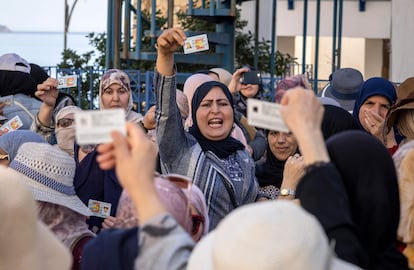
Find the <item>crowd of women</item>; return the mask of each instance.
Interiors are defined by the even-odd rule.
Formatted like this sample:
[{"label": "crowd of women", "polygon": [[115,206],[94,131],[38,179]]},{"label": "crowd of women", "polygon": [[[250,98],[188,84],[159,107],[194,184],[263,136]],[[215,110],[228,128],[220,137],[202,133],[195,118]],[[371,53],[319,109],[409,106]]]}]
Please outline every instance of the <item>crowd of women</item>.
[{"label": "crowd of women", "polygon": [[[111,143],[95,145],[78,145],[75,138],[74,115],[81,110],[72,99],[59,93],[57,80],[44,73],[31,74],[30,64],[13,54],[0,57],[0,86],[21,73],[38,78],[24,94],[40,101],[30,128],[0,134],[0,176],[2,213],[7,218],[0,227],[1,239],[6,239],[0,252],[0,269],[240,269],[409,269],[414,266],[414,165],[414,78],[409,78],[398,86],[379,76],[362,80],[342,77],[356,70],[342,69],[331,75],[330,91],[347,90],[337,82],[342,80],[357,90],[351,99],[340,96],[353,104],[351,113],[332,97],[317,97],[302,74],[288,77],[278,83],[275,93],[275,101],[281,104],[281,115],[290,132],[267,130],[248,124],[246,110],[248,98],[261,99],[262,82],[246,83],[241,77],[252,68],[245,66],[232,73],[220,68],[197,72],[188,78],[182,90],[177,89],[174,53],[182,47],[186,38],[182,28],[172,28],[164,31],[157,39],[157,56],[154,80],[156,103],[144,116],[132,110],[132,94],[128,75],[119,69],[108,70],[101,78],[99,89],[100,110],[123,108],[126,113],[126,135],[113,131]],[[6,103],[1,102],[1,114]]]}]

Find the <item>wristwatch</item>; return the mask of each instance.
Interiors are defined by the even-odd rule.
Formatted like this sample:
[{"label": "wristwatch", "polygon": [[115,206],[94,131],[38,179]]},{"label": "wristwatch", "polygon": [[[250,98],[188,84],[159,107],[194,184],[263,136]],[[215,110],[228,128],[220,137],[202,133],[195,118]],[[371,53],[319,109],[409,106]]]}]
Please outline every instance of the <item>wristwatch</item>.
[{"label": "wristwatch", "polygon": [[280,190],[279,196],[288,196],[290,195],[295,196],[295,190],[287,188],[284,188]]}]

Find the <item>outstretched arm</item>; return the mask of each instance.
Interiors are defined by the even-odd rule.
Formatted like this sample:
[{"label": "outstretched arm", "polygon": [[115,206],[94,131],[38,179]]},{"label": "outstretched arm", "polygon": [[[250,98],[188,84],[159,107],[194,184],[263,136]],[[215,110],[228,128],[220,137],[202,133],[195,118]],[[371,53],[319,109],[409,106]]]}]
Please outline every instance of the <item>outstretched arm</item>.
[{"label": "outstretched arm", "polygon": [[281,101],[282,106],[281,111],[282,116],[286,124],[297,140],[302,155],[306,166],[318,162],[329,162],[330,160],[325,144],[321,129],[321,125],[324,109],[312,91],[304,91],[303,87],[297,87],[286,92]]},{"label": "outstretched arm", "polygon": [[139,243],[139,255],[136,260],[135,265],[137,269],[185,269],[194,243],[190,236],[189,236],[167,211],[158,196],[153,182],[156,157],[156,147],[154,144],[138,126],[132,123],[127,123],[127,138],[118,132],[113,132],[113,142],[109,144],[105,144],[98,146],[98,152],[107,158],[98,161],[102,167],[111,166],[115,163],[116,171],[117,176],[121,184],[128,193],[133,201],[137,211],[137,216],[140,222]]},{"label": "outstretched arm", "polygon": [[287,91],[281,101],[282,106],[281,111],[282,116],[286,124],[296,138],[305,163],[305,172],[298,185],[296,195],[304,209],[315,216],[321,224],[330,240],[336,240],[335,251],[340,258],[357,265],[365,267],[364,252],[359,241],[353,222],[347,194],[341,176],[335,166],[330,162],[330,158],[320,128],[324,110],[312,91],[305,91],[300,86],[296,89]]},{"label": "outstretched arm", "polygon": [[50,77],[45,81],[41,84],[37,85],[37,90],[35,94],[42,102],[41,108],[38,113],[38,119],[42,125],[49,127],[53,125],[53,112],[57,97],[59,92],[57,88],[58,84],[58,80]]},{"label": "outstretched arm", "polygon": [[111,168],[115,165],[117,176],[121,184],[131,197],[137,208],[137,215],[142,223],[153,217],[166,212],[157,194],[153,183],[157,150],[153,143],[139,127],[131,123],[127,123],[127,138],[118,132],[112,132],[113,142],[111,143],[99,145],[97,149],[100,155],[96,158],[102,169]]},{"label": "outstretched arm", "polygon": [[157,70],[161,75],[166,76],[170,76],[174,74],[174,58],[173,56],[175,51],[182,47],[186,38],[184,31],[180,28],[173,28],[165,30],[158,38],[157,41],[157,51],[158,49],[156,65]]}]

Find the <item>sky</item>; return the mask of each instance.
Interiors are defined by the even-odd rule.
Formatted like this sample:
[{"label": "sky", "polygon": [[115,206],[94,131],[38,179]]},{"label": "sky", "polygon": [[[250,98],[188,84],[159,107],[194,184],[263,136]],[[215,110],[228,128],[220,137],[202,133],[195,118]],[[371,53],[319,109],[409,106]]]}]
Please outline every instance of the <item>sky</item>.
[{"label": "sky", "polygon": [[[30,31],[63,32],[64,26],[64,6],[65,0],[0,0],[0,25],[6,26],[13,31]],[[99,32],[97,33],[106,32],[107,12],[107,0],[78,0],[71,19],[69,30],[71,32]],[[68,0],[70,7],[74,1]]]}]

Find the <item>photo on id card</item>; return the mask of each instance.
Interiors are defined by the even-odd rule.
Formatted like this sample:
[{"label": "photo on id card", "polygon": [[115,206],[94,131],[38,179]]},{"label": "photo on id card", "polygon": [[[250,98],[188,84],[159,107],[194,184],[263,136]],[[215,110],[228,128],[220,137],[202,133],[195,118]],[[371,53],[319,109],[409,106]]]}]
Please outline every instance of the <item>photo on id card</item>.
[{"label": "photo on id card", "polygon": [[189,37],[185,40],[183,48],[184,52],[184,54],[188,54],[202,51],[209,50],[209,45],[208,41],[207,34],[203,34],[201,35],[200,35]]}]

